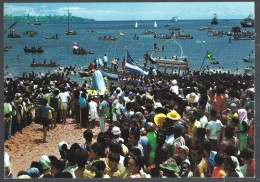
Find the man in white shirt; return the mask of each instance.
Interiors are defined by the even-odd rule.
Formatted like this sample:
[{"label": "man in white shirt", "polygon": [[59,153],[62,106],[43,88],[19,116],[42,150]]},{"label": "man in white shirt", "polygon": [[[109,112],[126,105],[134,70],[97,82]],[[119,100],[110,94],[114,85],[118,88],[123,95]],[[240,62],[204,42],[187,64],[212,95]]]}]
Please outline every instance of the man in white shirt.
[{"label": "man in white shirt", "polygon": [[104,62],[104,67],[107,68],[107,66],[108,58],[106,54],[105,53],[103,58]]},{"label": "man in white shirt", "polygon": [[98,106],[97,104],[90,96],[89,101],[89,107],[90,121],[89,125],[91,128],[90,124],[91,125],[92,122],[92,126],[93,128],[94,126],[94,122],[95,120],[99,120],[98,112],[98,108],[97,110]]},{"label": "man in white shirt", "polygon": [[170,87],[170,91],[176,94],[177,95],[179,95],[179,86],[177,85],[177,81],[174,79],[172,82],[172,86]]},{"label": "man in white shirt", "polygon": [[10,159],[9,155],[5,152],[4,153],[4,178],[12,178],[11,168]]},{"label": "man in white shirt", "polygon": [[61,88],[61,92],[58,97],[60,98],[60,102],[61,116],[61,120],[64,125],[66,122],[67,113],[68,105],[70,101],[70,96],[68,92],[65,92],[65,88],[63,88],[65,87]]}]

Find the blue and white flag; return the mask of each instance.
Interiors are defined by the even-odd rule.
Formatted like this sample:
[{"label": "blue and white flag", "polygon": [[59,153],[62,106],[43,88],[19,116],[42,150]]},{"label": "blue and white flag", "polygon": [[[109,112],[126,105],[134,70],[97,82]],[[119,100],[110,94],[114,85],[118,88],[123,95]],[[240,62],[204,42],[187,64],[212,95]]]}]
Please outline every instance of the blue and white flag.
[{"label": "blue and white flag", "polygon": [[138,74],[145,76],[148,76],[148,72],[143,70],[141,67],[136,64],[134,60],[133,60],[128,52],[127,50],[127,52],[125,66],[125,70],[128,71]]}]

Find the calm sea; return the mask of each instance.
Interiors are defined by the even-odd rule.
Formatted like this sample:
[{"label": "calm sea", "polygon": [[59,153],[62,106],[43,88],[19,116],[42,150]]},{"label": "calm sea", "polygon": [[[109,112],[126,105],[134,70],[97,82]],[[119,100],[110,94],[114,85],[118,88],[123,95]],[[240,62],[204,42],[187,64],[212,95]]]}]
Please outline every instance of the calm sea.
[{"label": "calm sea", "polygon": [[[7,38],[8,31],[4,36],[4,45],[9,45],[13,46],[13,50],[4,53],[4,64],[12,67],[4,71],[6,72],[18,74],[31,71],[40,72],[54,71],[58,68],[31,68],[29,65],[35,57],[38,62],[43,62],[43,59],[53,59],[62,66],[86,66],[95,58],[99,58],[103,59],[105,53],[111,61],[116,55],[120,60],[120,66],[127,49],[134,60],[143,63],[143,57],[146,52],[153,53],[154,43],[160,44],[160,48],[163,43],[165,48],[164,52],[157,52],[152,55],[157,56],[165,56],[170,57],[174,55],[181,56],[181,48],[173,41],[169,41],[161,39],[156,39],[151,35],[143,35],[144,30],[148,29],[163,34],[169,33],[168,28],[164,25],[171,25],[175,27],[180,27],[185,33],[189,33],[194,36],[194,39],[183,39],[185,40],[176,39],[183,49],[183,56],[187,56],[192,69],[199,69],[207,50],[212,53],[220,65],[212,65],[207,59],[204,66],[209,65],[210,68],[215,69],[220,66],[233,72],[243,72],[244,67],[255,65],[252,63],[245,63],[242,58],[247,57],[254,48],[254,41],[250,40],[233,41],[229,43],[229,37],[225,35],[222,37],[208,37],[209,32],[197,30],[203,26],[210,26],[214,30],[227,32],[230,31],[232,26],[240,26],[240,20],[229,20],[231,21],[219,20],[219,25],[211,25],[211,20],[181,20],[175,23],[168,21],[157,21],[158,28],[153,28],[154,21],[138,21],[138,28],[134,30],[135,21],[107,21],[85,22],[70,22],[70,29],[77,31],[77,35],[73,35],[69,36],[64,33],[67,28],[67,22],[42,22],[40,26],[28,25],[24,22],[17,23],[14,27],[17,33],[21,35],[21,39],[13,39]],[[72,52],[72,46],[73,42],[77,42],[79,46],[95,52],[93,55],[74,55]],[[29,47],[34,46],[36,47],[41,46],[44,50],[44,54],[39,54],[25,53],[23,49],[25,46]],[[109,35],[118,37],[118,41],[100,40],[96,39],[99,36]],[[34,37],[29,37],[21,33],[27,30],[35,30],[39,33]],[[44,36],[54,36],[57,32],[59,40],[46,40]],[[139,36],[141,40],[133,40],[134,33]],[[81,79],[77,74],[70,77],[77,80]],[[13,23],[4,23],[5,30]],[[91,33],[86,31],[89,30],[94,30],[98,33]],[[119,32],[125,33],[125,36],[120,36]],[[248,28],[249,30],[254,32],[254,28]],[[172,40],[176,40],[175,36]]]}]

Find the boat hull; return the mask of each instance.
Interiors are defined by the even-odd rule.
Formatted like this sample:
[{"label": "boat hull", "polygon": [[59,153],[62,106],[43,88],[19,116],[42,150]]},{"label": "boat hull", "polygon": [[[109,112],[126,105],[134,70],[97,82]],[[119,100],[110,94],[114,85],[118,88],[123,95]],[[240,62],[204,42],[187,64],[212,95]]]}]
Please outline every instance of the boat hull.
[{"label": "boat hull", "polygon": [[58,64],[30,64],[31,67],[57,67],[61,65]]}]

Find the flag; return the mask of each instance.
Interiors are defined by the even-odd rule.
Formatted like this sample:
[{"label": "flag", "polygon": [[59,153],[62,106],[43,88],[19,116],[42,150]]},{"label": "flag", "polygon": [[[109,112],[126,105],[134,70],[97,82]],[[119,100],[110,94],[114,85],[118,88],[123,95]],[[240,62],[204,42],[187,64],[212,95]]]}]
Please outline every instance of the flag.
[{"label": "flag", "polygon": [[73,49],[78,49],[78,47],[77,42],[73,42]]},{"label": "flag", "polygon": [[148,76],[148,72],[143,70],[140,66],[137,65],[131,57],[129,53],[128,54],[128,50],[127,52],[124,69],[127,71],[128,71],[139,74],[144,76]]},{"label": "flag", "polygon": [[206,58],[206,59],[215,60],[215,59],[211,53],[207,51]]}]

